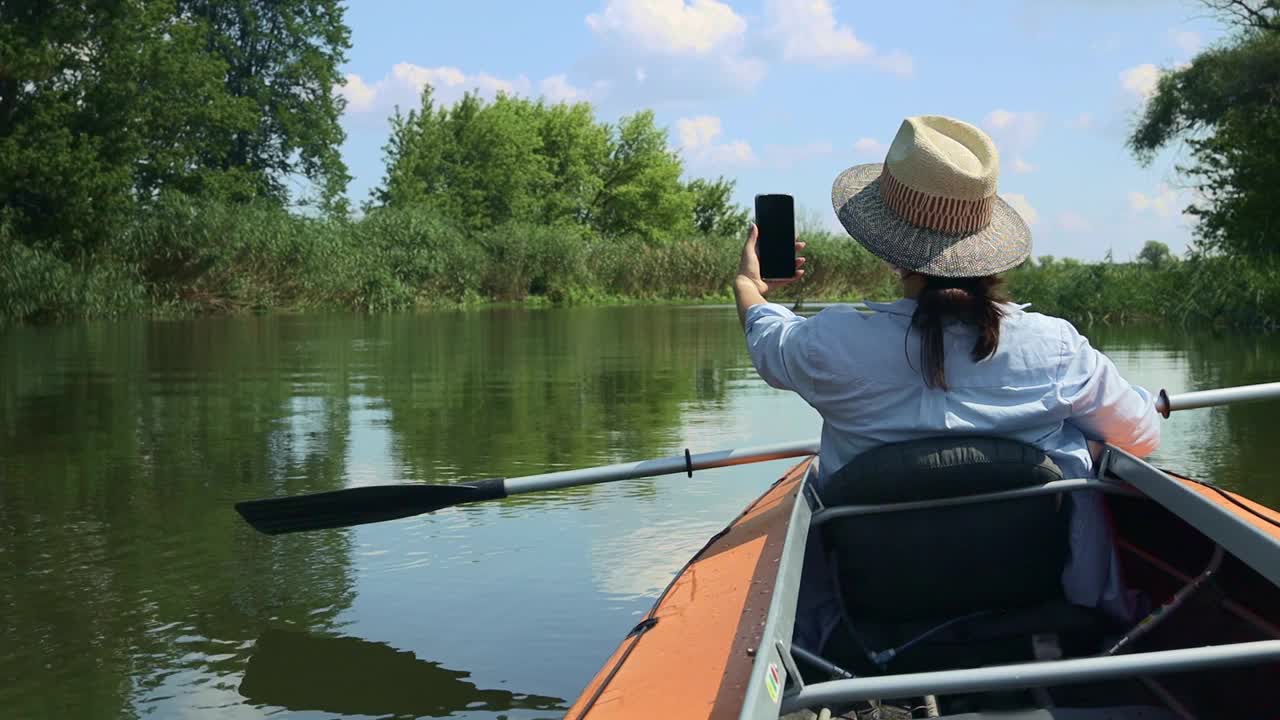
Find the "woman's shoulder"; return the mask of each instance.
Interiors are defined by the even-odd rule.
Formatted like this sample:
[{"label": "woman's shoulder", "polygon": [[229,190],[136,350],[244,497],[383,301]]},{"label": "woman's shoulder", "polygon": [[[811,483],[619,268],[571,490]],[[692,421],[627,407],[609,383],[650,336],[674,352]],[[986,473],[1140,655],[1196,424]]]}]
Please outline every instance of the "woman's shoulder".
[{"label": "woman's shoulder", "polygon": [[1033,311],[1028,304],[1010,304],[1015,308],[1006,314],[1006,319],[1016,332],[1040,337],[1058,343],[1064,352],[1073,352],[1081,342],[1088,342],[1071,322],[1063,318]]}]

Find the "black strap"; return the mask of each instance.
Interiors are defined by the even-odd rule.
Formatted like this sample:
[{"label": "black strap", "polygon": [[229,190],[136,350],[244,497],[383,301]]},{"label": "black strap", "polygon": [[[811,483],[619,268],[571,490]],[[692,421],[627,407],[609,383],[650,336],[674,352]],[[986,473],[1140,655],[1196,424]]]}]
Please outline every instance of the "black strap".
[{"label": "black strap", "polygon": [[693,470],[690,452],[688,448],[685,448],[684,452],[686,464],[686,469],[688,477],[691,478],[693,474]]}]

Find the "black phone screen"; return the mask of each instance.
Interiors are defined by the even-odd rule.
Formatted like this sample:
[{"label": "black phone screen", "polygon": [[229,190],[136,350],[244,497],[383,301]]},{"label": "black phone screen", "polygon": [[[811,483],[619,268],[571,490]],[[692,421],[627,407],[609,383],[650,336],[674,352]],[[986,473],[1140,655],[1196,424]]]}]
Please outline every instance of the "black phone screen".
[{"label": "black phone screen", "polygon": [[794,199],[790,194],[760,194],[755,196],[755,215],[759,233],[757,245],[763,279],[789,279],[796,275]]}]

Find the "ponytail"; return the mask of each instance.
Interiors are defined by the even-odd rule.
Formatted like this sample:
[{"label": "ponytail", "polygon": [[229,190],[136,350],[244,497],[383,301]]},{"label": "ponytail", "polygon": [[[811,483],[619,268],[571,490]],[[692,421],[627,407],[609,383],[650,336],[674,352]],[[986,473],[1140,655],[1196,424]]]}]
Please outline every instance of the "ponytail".
[{"label": "ponytail", "polygon": [[999,340],[1000,323],[1005,311],[1000,305],[1005,299],[999,289],[1003,280],[996,276],[953,278],[922,275],[926,283],[917,298],[917,305],[910,324],[919,331],[921,340],[921,375],[927,387],[948,390],[945,372],[944,327],[951,322],[959,322],[977,327],[978,336],[971,354],[975,362],[988,358],[996,351]]}]

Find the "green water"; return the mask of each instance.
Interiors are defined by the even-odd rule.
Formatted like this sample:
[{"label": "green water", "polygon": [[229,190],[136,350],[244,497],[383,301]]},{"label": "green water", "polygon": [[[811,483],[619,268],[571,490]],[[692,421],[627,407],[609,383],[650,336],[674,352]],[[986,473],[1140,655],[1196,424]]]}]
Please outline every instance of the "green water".
[{"label": "green water", "polygon": [[[766,387],[751,371],[732,308],[643,308],[493,311],[396,317],[311,316],[128,322],[10,330],[0,335],[0,717],[17,718],[422,716],[492,718],[556,718],[688,556],[785,468],[787,462],[524,497],[360,528],[267,538],[242,525],[230,506],[238,499],[401,481],[441,482],[533,473],[700,450],[817,437],[817,417],[801,400]],[[1135,382],[1173,392],[1280,379],[1280,338],[1095,327],[1087,332]],[[1184,412],[1167,421],[1158,463],[1280,505],[1280,480],[1268,452],[1280,444],[1276,404]]]}]

